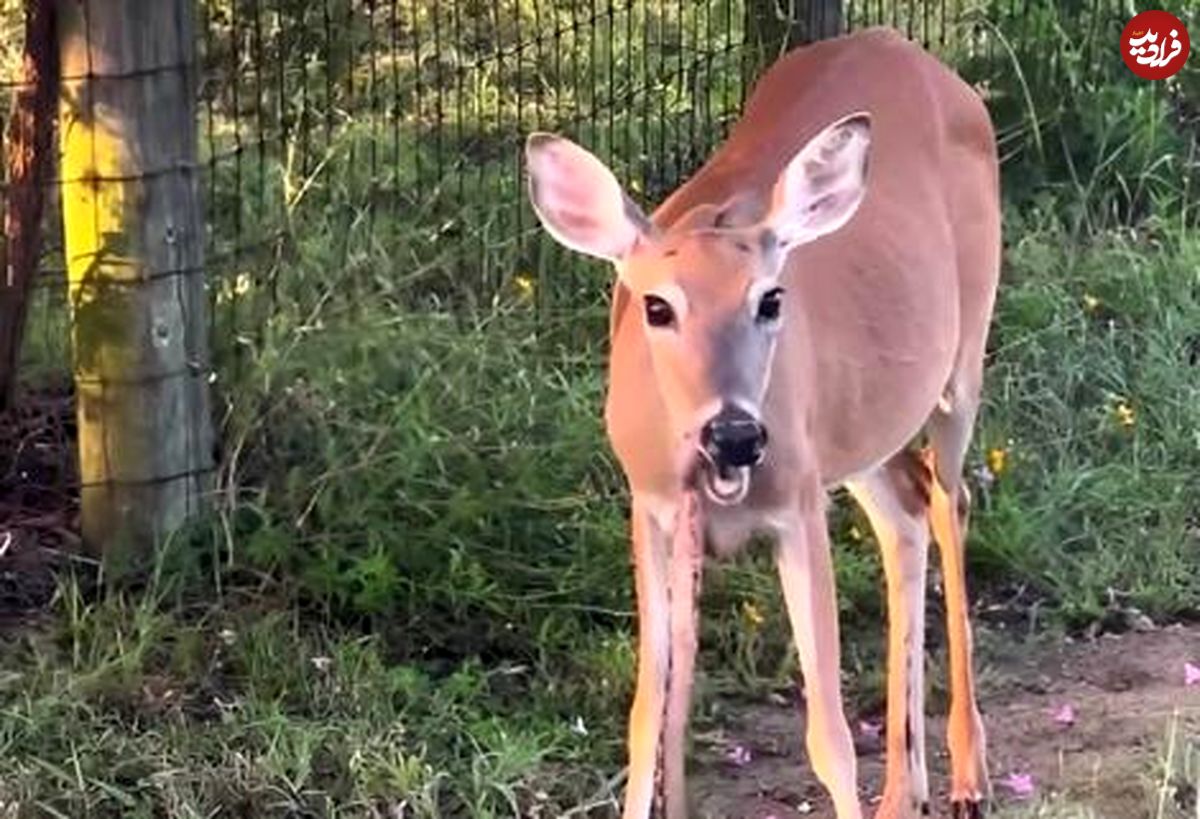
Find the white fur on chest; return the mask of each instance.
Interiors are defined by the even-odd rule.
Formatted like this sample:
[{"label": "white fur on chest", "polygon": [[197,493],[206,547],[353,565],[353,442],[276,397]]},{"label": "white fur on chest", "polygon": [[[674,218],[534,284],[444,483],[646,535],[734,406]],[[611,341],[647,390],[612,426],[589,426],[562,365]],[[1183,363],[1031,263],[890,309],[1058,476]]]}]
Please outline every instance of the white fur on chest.
[{"label": "white fur on chest", "polygon": [[707,545],[709,551],[718,558],[726,558],[738,553],[755,535],[775,539],[784,527],[788,513],[784,510],[764,510],[744,505],[722,506],[706,501],[702,511]]}]

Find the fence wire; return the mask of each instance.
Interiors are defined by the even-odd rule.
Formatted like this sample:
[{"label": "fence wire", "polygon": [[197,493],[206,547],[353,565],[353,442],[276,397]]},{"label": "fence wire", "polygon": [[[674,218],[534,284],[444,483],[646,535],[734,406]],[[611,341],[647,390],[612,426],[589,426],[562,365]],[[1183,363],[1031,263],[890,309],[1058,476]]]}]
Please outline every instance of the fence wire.
[{"label": "fence wire", "polygon": [[[413,308],[437,310],[451,304],[486,305],[515,288],[527,288],[544,314],[603,297],[607,283],[541,239],[525,202],[520,147],[531,129],[567,133],[606,160],[637,199],[653,204],[695,169],[726,135],[764,58],[749,35],[755,27],[783,33],[771,46],[795,45],[816,32],[859,28],[890,25],[944,57],[992,98],[1005,157],[1027,149],[1032,126],[1029,86],[1051,87],[1065,73],[1123,71],[1114,43],[1131,10],[1118,0],[1076,0],[1068,5],[1029,0],[854,0],[808,3],[808,20],[780,20],[801,3],[772,0],[200,0],[198,52],[202,67],[199,119],[215,360],[222,369],[236,372],[260,344],[274,314],[313,297],[287,285],[295,264],[322,260],[333,283],[363,298],[398,297]],[[57,201],[47,207],[47,249],[32,326],[42,328],[29,344],[61,347],[63,271]],[[6,35],[0,54],[0,92],[18,84],[18,21],[0,20]]]}]

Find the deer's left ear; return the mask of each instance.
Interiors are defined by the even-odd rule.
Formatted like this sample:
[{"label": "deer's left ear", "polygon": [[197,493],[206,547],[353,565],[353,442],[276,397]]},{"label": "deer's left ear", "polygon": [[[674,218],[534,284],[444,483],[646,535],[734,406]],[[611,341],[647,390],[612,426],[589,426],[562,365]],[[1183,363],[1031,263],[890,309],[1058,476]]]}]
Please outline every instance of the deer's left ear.
[{"label": "deer's left ear", "polygon": [[840,119],[822,130],[791,159],[775,184],[765,226],[773,230],[782,247],[789,248],[812,241],[841,227],[854,215],[864,196],[871,134],[870,114],[860,112]]}]

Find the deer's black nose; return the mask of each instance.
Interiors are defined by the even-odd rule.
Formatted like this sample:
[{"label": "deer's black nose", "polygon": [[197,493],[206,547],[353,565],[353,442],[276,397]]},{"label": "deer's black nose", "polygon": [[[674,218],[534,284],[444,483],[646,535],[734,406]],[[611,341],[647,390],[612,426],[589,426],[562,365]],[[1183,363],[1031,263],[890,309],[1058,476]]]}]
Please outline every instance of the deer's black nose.
[{"label": "deer's black nose", "polygon": [[761,462],[768,438],[766,430],[752,415],[738,408],[728,407],[723,409],[707,423],[701,431],[700,444],[706,456],[718,467],[751,467]]}]

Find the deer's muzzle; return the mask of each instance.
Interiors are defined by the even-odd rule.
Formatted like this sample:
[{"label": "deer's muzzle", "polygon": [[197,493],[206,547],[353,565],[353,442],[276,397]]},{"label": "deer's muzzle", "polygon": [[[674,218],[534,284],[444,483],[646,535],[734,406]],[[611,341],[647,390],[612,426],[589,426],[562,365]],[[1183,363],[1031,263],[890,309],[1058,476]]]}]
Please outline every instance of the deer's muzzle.
[{"label": "deer's muzzle", "polygon": [[767,431],[759,421],[744,410],[734,407],[728,407],[723,409],[703,427],[700,437],[700,445],[706,458],[719,469],[750,467],[757,466],[762,460],[768,440]]},{"label": "deer's muzzle", "polygon": [[701,465],[704,489],[711,500],[723,505],[733,505],[740,502],[748,493],[751,469],[762,462],[768,440],[766,429],[756,418],[740,408],[726,406],[701,429],[699,445],[703,461]]}]

